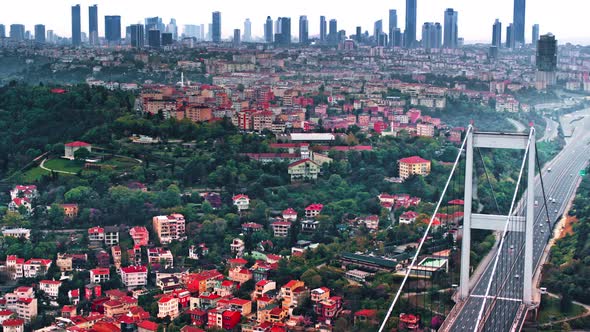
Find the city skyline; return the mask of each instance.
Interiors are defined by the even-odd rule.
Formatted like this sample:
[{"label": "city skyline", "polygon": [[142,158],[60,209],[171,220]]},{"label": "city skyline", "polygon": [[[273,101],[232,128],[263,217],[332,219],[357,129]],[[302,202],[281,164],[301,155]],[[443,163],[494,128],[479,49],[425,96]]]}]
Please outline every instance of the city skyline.
[{"label": "city skyline", "polygon": [[[279,17],[289,17],[295,23],[293,37],[298,38],[298,22],[300,15],[308,16],[309,38],[319,36],[320,16],[326,16],[326,20],[337,19],[339,29],[345,29],[348,36],[353,35],[357,26],[372,34],[374,22],[382,19],[385,26],[389,26],[388,17],[390,9],[396,9],[398,18],[397,26],[403,30],[405,26],[406,0],[376,1],[369,7],[355,9],[353,14],[346,8],[334,8],[328,4],[319,3],[303,0],[296,3],[282,4],[279,8],[268,0],[259,0],[252,4],[236,10],[234,1],[225,1],[214,4],[199,4],[198,10],[189,10],[195,5],[187,1],[179,1],[177,6],[161,6],[143,3],[139,6],[132,6],[140,1],[132,0],[124,7],[115,0],[62,2],[58,5],[44,1],[33,0],[23,2],[5,4],[0,15],[0,23],[8,27],[12,24],[24,24],[26,29],[33,32],[35,24],[42,24],[59,35],[70,38],[71,34],[71,20],[63,20],[63,16],[70,13],[71,7],[79,3],[81,8],[81,22],[82,32],[89,36],[88,6],[98,5],[98,30],[101,37],[105,36],[104,15],[120,15],[122,27],[143,22],[146,17],[158,16],[167,21],[174,17],[178,22],[179,32],[183,32],[183,26],[187,24],[210,24],[212,12],[221,11],[221,38],[226,40],[233,36],[233,29],[243,28],[243,22],[248,17],[252,23],[252,38],[259,39],[264,36],[263,26],[267,16],[275,20]],[[497,2],[477,2],[462,0],[452,0],[437,2],[430,0],[417,0],[417,40],[421,39],[420,27],[426,22],[443,22],[445,8],[453,8],[461,17],[459,24],[459,38],[464,38],[466,43],[482,42],[489,43],[491,39],[489,28],[496,18],[507,25],[513,21],[514,0],[501,0]],[[581,21],[586,8],[590,10],[590,4],[568,0],[560,7],[550,6],[549,0],[540,0],[526,5],[525,40],[529,43],[533,24],[539,24],[541,35],[550,32],[559,36],[560,41],[586,44],[590,43],[590,38],[569,22],[575,22],[577,15]],[[571,11],[568,3],[578,6],[577,10]],[[36,10],[30,11],[32,4]]]}]

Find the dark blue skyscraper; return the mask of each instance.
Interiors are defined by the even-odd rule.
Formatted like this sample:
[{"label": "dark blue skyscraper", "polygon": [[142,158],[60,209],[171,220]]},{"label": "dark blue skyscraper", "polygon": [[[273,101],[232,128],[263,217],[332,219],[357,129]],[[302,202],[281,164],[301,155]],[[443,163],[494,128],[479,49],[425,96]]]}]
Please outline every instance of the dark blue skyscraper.
[{"label": "dark blue skyscraper", "polygon": [[156,29],[152,29],[147,32],[148,36],[148,43],[149,47],[154,48],[160,48],[161,44],[161,31]]},{"label": "dark blue skyscraper", "polygon": [[405,43],[405,47],[411,47],[415,46],[416,42],[417,17],[417,0],[406,0],[406,17],[405,24],[406,24],[404,33]]},{"label": "dark blue skyscraper", "polygon": [[509,48],[515,48],[514,27],[512,23],[508,25],[508,26],[506,29],[506,47]]},{"label": "dark blue skyscraper", "polygon": [[73,46],[77,46],[81,45],[81,19],[80,4],[71,7],[71,11],[72,39],[72,44]]},{"label": "dark blue skyscraper", "polygon": [[4,24],[0,24],[0,38],[6,38],[6,33],[5,26]]},{"label": "dark blue skyscraper", "polygon": [[513,25],[514,43],[524,45],[525,43],[525,20],[526,4],[526,0],[514,0]]},{"label": "dark blue skyscraper", "polygon": [[537,42],[539,39],[539,24],[534,24],[532,28],[532,43],[533,47],[535,47],[537,46]]},{"label": "dark blue skyscraper", "polygon": [[397,26],[397,11],[394,9],[390,9],[389,12],[389,23],[388,28],[389,28],[387,32],[389,34],[390,46],[393,46],[393,33],[395,28],[396,30]]},{"label": "dark blue skyscraper", "polygon": [[217,43],[221,41],[221,13],[218,11],[216,11],[212,13],[212,33],[211,35],[212,41]]},{"label": "dark blue skyscraper", "polygon": [[264,28],[264,32],[265,42],[268,43],[273,43],[273,21],[270,16],[268,16],[265,23]]},{"label": "dark blue skyscraper", "polygon": [[45,25],[39,24],[37,25],[35,25],[34,29],[35,37],[35,41],[38,43],[45,43],[46,39],[45,30]]},{"label": "dark blue skyscraper", "polygon": [[11,24],[10,27],[10,38],[14,41],[23,41],[25,38],[25,26],[21,24]]},{"label": "dark blue skyscraper", "polygon": [[115,44],[119,42],[121,38],[121,16],[105,16],[105,38],[108,43],[115,43]]},{"label": "dark blue skyscraper", "polygon": [[324,16],[320,16],[320,41],[322,42],[326,42],[327,34],[327,28],[326,17]]},{"label": "dark blue skyscraper", "polygon": [[144,29],[144,25],[139,24],[135,24],[130,26],[130,40],[132,47],[140,48],[144,48],[145,38]]},{"label": "dark blue skyscraper", "polygon": [[496,46],[498,49],[502,47],[502,23],[498,20],[500,19],[496,19],[493,25],[492,44],[492,46]]},{"label": "dark blue skyscraper", "polygon": [[306,45],[309,41],[308,22],[307,16],[303,15],[304,16],[300,16],[299,23],[299,40],[300,44]]},{"label": "dark blue skyscraper", "polygon": [[280,46],[289,46],[291,43],[291,19],[288,17],[278,17],[277,24],[280,31],[275,32],[275,43]]},{"label": "dark blue skyscraper", "polygon": [[338,40],[338,36],[337,21],[336,19],[331,19],[329,22],[329,32],[327,38],[328,43],[333,44],[337,44]]},{"label": "dark blue skyscraper", "polygon": [[448,8],[445,12],[444,17],[444,42],[443,44],[445,48],[456,48],[458,45],[458,12],[453,10],[452,8]]},{"label": "dark blue skyscraper", "polygon": [[98,12],[97,5],[92,5],[94,6],[89,6],[89,43],[92,45],[98,45],[99,43],[98,26]]}]

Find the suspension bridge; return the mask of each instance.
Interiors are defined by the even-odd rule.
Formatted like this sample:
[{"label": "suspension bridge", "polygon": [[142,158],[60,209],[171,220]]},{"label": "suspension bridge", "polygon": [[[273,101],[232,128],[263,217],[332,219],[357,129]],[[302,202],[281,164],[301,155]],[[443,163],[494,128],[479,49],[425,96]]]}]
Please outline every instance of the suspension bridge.
[{"label": "suspension bridge", "polygon": [[[531,125],[527,133],[495,133],[478,131],[473,126],[469,126],[448,178],[412,259],[402,272],[403,280],[379,328],[380,332],[395,328],[406,330],[471,331],[520,331],[527,317],[535,316],[541,299],[539,284],[543,255],[555,225],[573,196],[583,170],[590,156],[590,132],[581,130],[552,161],[541,167],[537,153],[535,128]],[[511,167],[514,180],[512,193],[508,196],[497,192],[494,187],[499,185],[494,175],[502,177],[506,174],[489,174],[489,159],[483,156],[492,154],[498,150],[511,150],[511,156],[518,154],[518,165],[501,165],[504,173]],[[590,127],[590,117],[585,117],[581,126]],[[491,236],[494,240],[491,248],[484,248]],[[480,255],[473,261],[475,249]],[[481,257],[486,249],[488,253]]]}]

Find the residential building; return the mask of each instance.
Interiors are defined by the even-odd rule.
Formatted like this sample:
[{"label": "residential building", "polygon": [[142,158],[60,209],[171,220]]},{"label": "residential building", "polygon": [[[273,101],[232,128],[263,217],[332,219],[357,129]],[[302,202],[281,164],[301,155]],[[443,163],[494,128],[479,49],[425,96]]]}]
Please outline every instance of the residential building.
[{"label": "residential building", "polygon": [[79,210],[78,204],[61,204],[61,207],[63,210],[65,217],[70,218],[74,218],[78,216]]},{"label": "residential building", "polygon": [[61,287],[62,283],[61,281],[49,280],[43,280],[39,282],[39,289],[44,292],[51,298],[53,299],[57,299],[59,291],[60,286]]},{"label": "residential building", "polygon": [[418,175],[425,176],[429,175],[431,166],[431,162],[420,157],[416,156],[405,158],[399,160],[399,174],[401,179],[406,179],[413,175]]},{"label": "residential building", "polygon": [[249,206],[250,200],[248,196],[243,194],[239,194],[232,197],[233,203],[233,205],[237,207],[238,211],[241,211],[249,209]]},{"label": "residential building", "polygon": [[281,238],[287,237],[292,224],[288,221],[284,221],[281,220],[271,223],[271,227],[273,231],[274,236],[277,237],[283,237]]},{"label": "residential building", "polygon": [[41,276],[44,276],[47,272],[52,263],[52,259],[44,259],[32,258],[23,263],[23,277],[28,278],[33,278]]},{"label": "residential building", "polygon": [[93,227],[88,229],[88,240],[91,242],[95,242],[93,241],[100,242],[98,241],[103,242],[105,238],[105,235],[104,228],[97,226],[98,227]]},{"label": "residential building", "polygon": [[282,216],[284,220],[294,222],[297,220],[297,216],[298,216],[297,212],[293,209],[292,208],[288,208],[282,212]]},{"label": "residential building", "polygon": [[17,317],[22,319],[28,323],[37,316],[37,298],[19,298],[16,302],[16,311]]},{"label": "residential building", "polygon": [[96,268],[90,270],[90,282],[95,284],[99,284],[107,281],[110,280],[110,269],[106,268]]},{"label": "residential building", "polygon": [[174,258],[170,250],[159,247],[155,248],[148,248],[148,261],[151,266],[157,265],[161,265],[165,268],[174,267]]},{"label": "residential building", "polygon": [[92,148],[91,144],[85,142],[79,141],[73,141],[75,142],[66,143],[65,146],[64,157],[68,159],[73,160],[75,159],[75,152],[82,148],[86,149],[90,152],[92,152]]},{"label": "residential building", "polygon": [[282,305],[283,309],[295,308],[300,304],[305,297],[309,297],[309,289],[306,288],[304,282],[299,280],[291,280],[281,288],[279,293],[279,297],[283,299]]},{"label": "residential building", "polygon": [[249,280],[253,278],[252,271],[249,270],[241,267],[237,267],[233,269],[230,269],[229,272],[228,279],[239,283],[242,284]]},{"label": "residential building", "polygon": [[305,214],[306,218],[313,218],[320,214],[323,208],[323,205],[321,204],[311,204],[305,208]]},{"label": "residential building", "polygon": [[123,283],[126,287],[130,289],[145,286],[147,285],[147,268],[144,266],[131,266],[125,267],[120,269],[121,279]]},{"label": "residential building", "polygon": [[70,255],[63,253],[58,253],[57,255],[56,264],[59,268],[61,272],[67,272],[72,271],[73,267],[73,257]]},{"label": "residential building", "polygon": [[179,304],[178,299],[172,296],[164,296],[158,300],[158,312],[157,317],[160,318],[170,317],[171,321],[180,315],[179,308]]},{"label": "residential building", "polygon": [[231,253],[237,257],[242,257],[243,253],[244,253],[245,247],[244,241],[238,238],[234,239],[230,245],[230,249]]},{"label": "residential building", "polygon": [[180,241],[186,239],[185,232],[185,217],[181,214],[176,213],[168,216],[157,216],[153,217],[153,229],[159,239],[160,243],[164,244],[168,244],[174,240],[178,240]]},{"label": "residential building", "polygon": [[133,240],[134,244],[140,246],[147,246],[149,242],[149,233],[146,227],[140,226],[135,226],[130,229],[129,232],[130,235]]},{"label": "residential building", "polygon": [[5,332],[24,332],[24,330],[25,320],[20,318],[11,318],[3,321],[0,325],[2,326],[2,330]]},{"label": "residential building", "polygon": [[109,246],[113,246],[118,244],[119,242],[119,231],[117,226],[106,226],[104,229],[104,240],[106,245]]},{"label": "residential building", "polygon": [[306,180],[316,180],[321,171],[321,166],[317,163],[310,159],[303,159],[293,163],[288,166],[288,172],[291,178],[291,181]]},{"label": "residential building", "polygon": [[399,218],[399,223],[402,224],[411,224],[415,222],[418,215],[416,212],[412,211],[407,211],[403,213],[402,213]]}]

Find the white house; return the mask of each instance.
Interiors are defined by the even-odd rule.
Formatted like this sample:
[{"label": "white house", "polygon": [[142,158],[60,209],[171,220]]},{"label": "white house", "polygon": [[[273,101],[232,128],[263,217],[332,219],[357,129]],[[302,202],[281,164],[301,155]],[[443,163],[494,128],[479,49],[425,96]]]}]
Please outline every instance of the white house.
[{"label": "white house", "polygon": [[239,194],[232,197],[233,203],[237,208],[239,212],[240,211],[249,209],[249,204],[250,200],[248,196],[243,194]]}]

